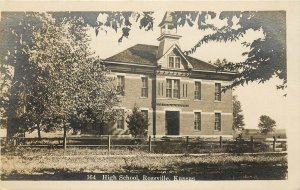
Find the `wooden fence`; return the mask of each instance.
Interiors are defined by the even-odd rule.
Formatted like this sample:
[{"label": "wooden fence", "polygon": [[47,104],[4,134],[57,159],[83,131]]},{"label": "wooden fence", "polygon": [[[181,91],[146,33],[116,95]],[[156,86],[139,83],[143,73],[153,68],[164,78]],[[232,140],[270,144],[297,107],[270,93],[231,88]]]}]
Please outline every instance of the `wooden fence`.
[{"label": "wooden fence", "polygon": [[[66,150],[69,147],[101,147],[105,148],[110,152],[112,148],[120,148],[124,147],[137,148],[143,148],[150,152],[154,152],[163,152],[177,148],[179,150],[185,152],[199,152],[199,150],[207,150],[224,149],[238,152],[242,150],[249,151],[256,151],[263,146],[267,149],[273,151],[282,151],[286,150],[286,139],[277,139],[275,136],[270,139],[254,139],[251,135],[251,139],[231,139],[220,136],[219,138],[207,138],[199,136],[187,136],[169,137],[171,136],[159,137],[149,136],[145,138],[119,137],[106,135],[108,136],[88,137],[76,137],[56,138],[31,138],[19,137],[11,139],[9,144],[3,137],[1,144],[3,147],[3,144],[22,147],[62,147]],[[156,150],[160,149],[160,151]]]}]

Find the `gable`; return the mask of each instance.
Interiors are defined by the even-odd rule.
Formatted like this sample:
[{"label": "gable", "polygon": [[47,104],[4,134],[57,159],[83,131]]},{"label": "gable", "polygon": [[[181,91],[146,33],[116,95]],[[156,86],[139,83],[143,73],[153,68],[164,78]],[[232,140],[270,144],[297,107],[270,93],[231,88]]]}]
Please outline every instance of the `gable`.
[{"label": "gable", "polygon": [[[188,70],[188,68],[191,68],[191,65],[179,48],[178,49],[177,45],[174,45],[161,57],[157,60],[158,64],[159,65],[163,68],[180,69]],[[176,60],[180,60],[179,63],[180,63],[178,68],[178,61]]]}]

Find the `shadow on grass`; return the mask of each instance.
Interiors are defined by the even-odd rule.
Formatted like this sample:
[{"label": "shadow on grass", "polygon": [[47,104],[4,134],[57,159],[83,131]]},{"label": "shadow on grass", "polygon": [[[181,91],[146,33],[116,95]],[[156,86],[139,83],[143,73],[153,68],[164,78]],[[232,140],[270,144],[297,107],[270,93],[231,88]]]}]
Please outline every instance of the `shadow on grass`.
[{"label": "shadow on grass", "polygon": [[271,163],[241,163],[237,164],[233,163],[225,164],[207,164],[199,163],[201,164],[192,163],[188,163],[190,164],[185,164],[178,166],[178,172],[183,171],[187,172],[196,176],[198,180],[257,180],[281,180],[286,179],[287,173],[287,167],[285,164]]},{"label": "shadow on grass", "polygon": [[236,164],[235,163],[223,164],[212,164],[196,163],[182,164],[175,166],[166,168],[162,170],[150,170],[147,168],[141,168],[125,167],[126,170],[135,173],[161,173],[174,174],[174,175],[178,174],[186,176],[194,176],[196,180],[283,180],[287,178],[287,164],[279,164],[278,162],[274,163],[248,163]]},{"label": "shadow on grass", "polygon": [[150,168],[127,166],[123,167],[123,172],[109,173],[77,172],[73,172],[67,169],[53,170],[55,169],[49,169],[38,171],[34,173],[28,174],[24,174],[12,173],[8,175],[2,175],[0,180],[88,180],[87,176],[92,175],[98,176],[94,179],[101,180],[104,175],[138,175],[141,181],[144,175],[168,175],[172,180],[172,176],[177,175],[186,176],[190,176],[195,178],[195,180],[283,180],[287,178],[287,166],[285,163],[281,164],[277,162],[275,163],[260,163],[246,162],[237,164],[233,163],[219,164],[191,163],[187,164],[181,164],[174,166],[170,166],[166,168],[162,168],[159,170],[151,170]]}]

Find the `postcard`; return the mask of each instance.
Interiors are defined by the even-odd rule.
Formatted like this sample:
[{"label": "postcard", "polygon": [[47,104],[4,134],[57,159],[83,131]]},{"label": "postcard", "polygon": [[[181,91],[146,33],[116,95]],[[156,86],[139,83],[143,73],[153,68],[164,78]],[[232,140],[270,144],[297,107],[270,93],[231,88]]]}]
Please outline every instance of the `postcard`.
[{"label": "postcard", "polygon": [[122,1],[118,2],[90,1],[3,1],[0,14],[1,68],[0,127],[1,143],[1,188],[6,189],[171,189],[218,189],[222,188],[239,189],[299,189],[299,134],[299,63],[300,21],[299,2],[238,2],[166,1]]}]

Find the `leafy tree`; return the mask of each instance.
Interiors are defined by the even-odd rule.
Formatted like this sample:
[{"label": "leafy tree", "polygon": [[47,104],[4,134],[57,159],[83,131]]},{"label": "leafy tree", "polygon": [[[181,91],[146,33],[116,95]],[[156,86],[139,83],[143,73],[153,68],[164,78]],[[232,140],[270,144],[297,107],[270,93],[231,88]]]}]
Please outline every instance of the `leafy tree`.
[{"label": "leafy tree", "polygon": [[1,78],[1,92],[6,92],[0,95],[0,105],[3,109],[2,115],[6,116],[8,121],[7,136],[10,137],[19,132],[24,132],[20,131],[19,124],[24,124],[25,102],[29,99],[27,99],[30,89],[34,89],[38,92],[37,88],[30,87],[38,77],[42,76],[36,68],[29,62],[28,49],[32,44],[32,29],[35,27],[39,27],[40,23],[38,19],[30,12],[26,13],[8,12],[1,12],[0,31],[0,38],[1,42],[0,47]]},{"label": "leafy tree", "polygon": [[237,98],[237,96],[233,96],[233,128],[234,132],[236,130],[241,130],[239,129],[243,130],[245,125],[244,120],[244,116],[242,112],[241,105],[240,101]]},{"label": "leafy tree", "polygon": [[[277,89],[285,89],[287,85],[286,56],[286,15],[284,11],[224,11],[219,14],[218,18],[216,13],[208,11],[197,12],[197,11],[176,11],[171,13],[175,26],[183,26],[187,23],[189,26],[193,26],[196,22],[199,30],[209,30],[212,32],[204,36],[197,42],[191,50],[185,52],[189,54],[196,52],[194,51],[202,45],[213,41],[218,42],[222,42],[235,41],[240,39],[249,31],[263,31],[264,37],[257,39],[250,43],[244,42],[241,44],[251,49],[247,52],[243,53],[242,55],[247,56],[245,61],[237,63],[231,63],[225,64],[221,70],[229,70],[233,71],[238,70],[239,72],[235,77],[233,83],[225,88],[226,89],[256,81],[260,83],[264,83],[274,76],[278,77],[282,82],[282,84],[277,85]],[[226,21],[227,24],[222,26],[217,26],[209,20],[216,20],[217,18],[222,21]],[[235,18],[238,21],[235,23]]]},{"label": "leafy tree", "polygon": [[143,114],[137,107],[134,107],[132,114],[128,115],[126,122],[129,130],[131,134],[135,137],[139,136],[143,137],[147,135],[148,131],[148,126],[150,125],[148,121],[149,119],[144,115]]},{"label": "leafy tree", "polygon": [[72,128],[71,121],[75,118],[86,123],[104,125],[105,121],[114,120],[116,114],[115,107],[118,107],[118,101],[116,89],[112,84],[111,79],[106,76],[106,68],[90,49],[89,44],[90,39],[87,33],[87,27],[84,26],[82,19],[67,19],[57,23],[49,14],[36,14],[42,22],[42,27],[38,28],[33,31],[33,40],[34,44],[29,52],[30,62],[47,71],[49,76],[45,85],[47,88],[47,103],[44,107],[44,116],[53,123],[52,127],[58,127],[63,129],[65,138],[68,129]]},{"label": "leafy tree", "polygon": [[266,134],[273,131],[276,126],[276,121],[271,118],[270,117],[266,115],[262,115],[261,117],[260,115],[260,121],[258,125],[259,128],[261,133],[264,134]]}]

